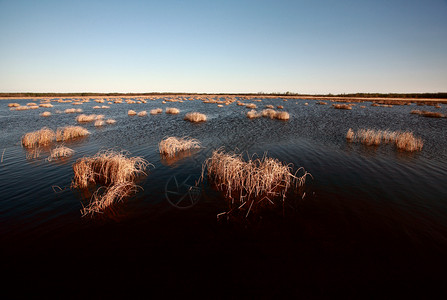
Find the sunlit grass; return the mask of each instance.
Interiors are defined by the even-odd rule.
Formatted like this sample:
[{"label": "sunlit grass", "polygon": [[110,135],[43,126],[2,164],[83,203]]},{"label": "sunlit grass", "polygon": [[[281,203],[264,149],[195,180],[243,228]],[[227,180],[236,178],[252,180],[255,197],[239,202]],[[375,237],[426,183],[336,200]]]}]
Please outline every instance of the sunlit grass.
[{"label": "sunlit grass", "polygon": [[185,137],[181,138],[173,137],[169,137],[167,138],[162,140],[159,144],[159,152],[163,155],[170,157],[174,157],[177,153],[188,150],[196,149],[201,147],[201,144],[199,140],[191,138]]}]

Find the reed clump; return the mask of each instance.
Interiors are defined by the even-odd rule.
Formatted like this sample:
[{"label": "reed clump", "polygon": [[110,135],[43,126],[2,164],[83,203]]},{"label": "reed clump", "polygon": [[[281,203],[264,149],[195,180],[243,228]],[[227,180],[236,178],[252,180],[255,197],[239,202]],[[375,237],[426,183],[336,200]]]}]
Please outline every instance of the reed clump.
[{"label": "reed clump", "polygon": [[249,119],[252,119],[261,117],[261,114],[254,110],[251,110],[247,112],[246,115]]},{"label": "reed clump", "polygon": [[160,108],[158,108],[150,110],[150,114],[153,115],[160,114],[164,111]]},{"label": "reed clump", "polygon": [[352,110],[352,106],[347,104],[335,104],[331,105],[336,109],[339,109]]},{"label": "reed clump", "polygon": [[56,141],[60,142],[61,141],[66,141],[81,137],[83,137],[89,135],[90,133],[88,130],[81,126],[65,126],[67,127],[58,128],[56,132]]},{"label": "reed clump", "polygon": [[112,125],[116,123],[116,120],[112,119],[107,119],[105,122],[110,125]]},{"label": "reed clump", "polygon": [[39,115],[43,117],[47,117],[51,116],[51,112],[47,111],[44,112]]},{"label": "reed clump", "polygon": [[256,109],[257,108],[256,104],[252,103],[244,105],[247,107],[245,108]]},{"label": "reed clump", "polygon": [[264,109],[261,113],[262,117],[267,117],[271,119],[286,120],[288,120],[290,117],[289,113],[284,111],[276,111],[272,109]]},{"label": "reed clump", "polygon": [[9,102],[8,107],[18,107],[21,105],[18,103],[10,103]]},{"label": "reed clump", "polygon": [[63,145],[60,145],[50,151],[50,155],[48,158],[49,161],[71,156],[74,152],[75,151]]},{"label": "reed clump", "polygon": [[421,115],[421,116],[433,118],[445,118],[446,116],[447,115],[437,112],[433,112],[421,110],[413,110],[409,113],[414,114]]},{"label": "reed clump", "polygon": [[174,108],[168,107],[168,109],[167,107],[165,111],[166,113],[167,114],[179,114],[180,110],[176,108]]},{"label": "reed clump", "polygon": [[90,203],[81,210],[83,216],[102,212],[117,202],[122,200],[139,189],[135,182],[137,176],[146,175],[145,170],[148,165],[147,161],[141,157],[129,157],[127,153],[123,152],[119,152],[111,151],[102,151],[91,157],[84,157],[77,160],[73,165],[74,176],[72,183],[72,188],[86,188],[90,185],[100,186],[94,194]]},{"label": "reed clump", "polygon": [[54,140],[56,135],[54,131],[46,127],[43,127],[42,129],[32,132],[27,133],[22,137],[21,141],[23,146],[27,148],[32,148],[40,146],[45,146],[51,144]]},{"label": "reed clump", "polygon": [[187,113],[183,119],[191,122],[205,122],[207,119],[206,115],[198,112],[190,112],[192,113]]},{"label": "reed clump", "polygon": [[304,175],[296,177],[296,173],[292,173],[292,166],[284,164],[277,159],[271,158],[265,155],[261,158],[244,160],[241,154],[229,153],[224,152],[221,148],[213,152],[212,156],[205,161],[202,168],[202,173],[201,180],[203,180],[206,169],[209,180],[213,182],[218,190],[225,192],[225,196],[231,203],[237,205],[230,210],[235,208],[239,210],[245,210],[247,216],[252,208],[254,209],[263,204],[275,204],[275,200],[279,198],[284,202],[288,190],[292,187],[296,189],[304,185],[306,176],[311,174],[304,171]]},{"label": "reed clump", "polygon": [[200,148],[201,144],[199,140],[187,137],[180,138],[174,137],[169,137],[162,140],[159,144],[159,152],[163,155],[170,157],[174,157],[178,153],[184,151],[196,149]]},{"label": "reed clump", "polygon": [[289,120],[290,116],[288,112],[282,111],[280,112],[276,112],[275,117],[276,119],[281,120]]},{"label": "reed clump", "polygon": [[366,129],[359,129],[356,133],[350,128],[347,133],[346,137],[348,141],[353,142],[357,141],[365,145],[370,146],[377,146],[384,142],[385,144],[392,143],[395,145],[398,150],[409,151],[421,151],[424,143],[422,139],[414,136],[412,132],[404,131],[405,132],[397,131],[382,130]]},{"label": "reed clump", "polygon": [[137,114],[138,113],[133,110],[128,110],[128,114],[129,116],[133,116]]},{"label": "reed clump", "polygon": [[140,111],[137,115],[140,117],[145,116],[147,116],[147,111]]},{"label": "reed clump", "polygon": [[103,117],[102,115],[91,114],[89,115],[81,114],[76,117],[76,121],[80,123],[85,123],[92,122]]},{"label": "reed clump", "polygon": [[105,121],[101,119],[97,120],[96,120],[94,124],[95,127],[101,127],[105,125]]}]

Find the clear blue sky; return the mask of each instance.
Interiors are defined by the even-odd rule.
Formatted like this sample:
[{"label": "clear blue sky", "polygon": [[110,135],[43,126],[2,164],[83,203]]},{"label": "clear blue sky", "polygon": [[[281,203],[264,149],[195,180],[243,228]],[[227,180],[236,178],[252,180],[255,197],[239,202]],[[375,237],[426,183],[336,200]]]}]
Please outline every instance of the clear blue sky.
[{"label": "clear blue sky", "polygon": [[312,1],[214,0],[192,1],[95,1],[45,1],[0,0],[0,92],[161,92],[166,91],[189,92],[277,92],[322,93],[378,92],[447,92],[447,0],[440,0]]}]

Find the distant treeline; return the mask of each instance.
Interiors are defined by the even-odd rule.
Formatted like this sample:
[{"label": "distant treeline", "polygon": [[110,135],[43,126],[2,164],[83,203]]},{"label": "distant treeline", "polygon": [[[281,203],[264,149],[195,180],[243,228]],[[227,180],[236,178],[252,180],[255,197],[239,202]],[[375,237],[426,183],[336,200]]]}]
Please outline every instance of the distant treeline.
[{"label": "distant treeline", "polygon": [[365,98],[398,98],[419,99],[423,98],[430,99],[447,99],[447,92],[435,93],[386,93],[388,94],[380,93],[362,93],[340,94],[302,94],[289,92],[281,93],[233,93],[207,93],[161,92],[135,93],[92,93],[88,92],[78,93],[38,93],[23,92],[19,93],[0,93],[0,98],[13,97],[17,98],[24,97],[56,97],[60,98],[67,97],[95,97],[128,96],[152,96],[175,95],[223,95],[246,96],[288,96],[323,97],[347,97],[354,98],[352,97]]}]

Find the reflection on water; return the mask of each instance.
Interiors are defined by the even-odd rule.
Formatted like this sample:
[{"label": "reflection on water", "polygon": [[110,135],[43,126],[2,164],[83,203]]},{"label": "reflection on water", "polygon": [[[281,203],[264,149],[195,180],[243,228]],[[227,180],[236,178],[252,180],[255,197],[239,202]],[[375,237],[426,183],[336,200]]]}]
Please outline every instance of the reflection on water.
[{"label": "reflection on water", "polygon": [[[64,143],[75,151],[72,157],[50,162],[46,160],[47,150],[43,149],[39,157],[27,159],[29,151],[21,147],[20,139],[23,134],[46,126],[53,129],[63,126],[76,125],[75,114],[54,114],[48,118],[39,117],[39,110],[9,111],[7,101],[0,103],[1,149],[4,161],[0,164],[0,233],[9,254],[16,252],[34,258],[57,249],[58,257],[75,269],[93,251],[107,252],[106,257],[110,259],[116,251],[122,254],[123,263],[118,263],[118,270],[137,275],[130,278],[149,278],[164,286],[151,272],[146,272],[151,266],[160,275],[177,274],[188,275],[185,269],[194,266],[180,258],[186,255],[197,258],[197,270],[206,271],[223,280],[230,278],[229,265],[247,282],[259,286],[268,281],[259,274],[267,272],[281,275],[272,281],[282,287],[288,283],[301,281],[314,288],[319,283],[355,282],[366,288],[371,280],[421,280],[436,279],[445,263],[447,217],[447,142],[446,119],[421,118],[410,113],[414,106],[372,107],[367,103],[365,108],[353,107],[351,111],[333,109],[328,105],[316,105],[314,101],[281,101],[277,99],[265,99],[256,106],[281,104],[290,115],[290,120],[286,122],[265,118],[249,119],[245,117],[247,108],[232,104],[223,108],[197,101],[186,101],[169,105],[180,109],[180,115],[160,115],[137,118],[127,116],[128,109],[148,110],[162,106],[160,99],[146,104],[111,104],[105,115],[116,120],[116,124],[95,128],[93,124],[82,124],[92,133],[88,138]],[[226,199],[206,180],[195,189],[190,189],[200,177],[203,163],[219,147],[249,155],[265,153],[284,162],[293,164],[294,170],[303,167],[314,176],[306,181],[305,198],[290,194],[288,207],[264,211],[255,217],[236,221],[217,220],[216,216],[227,209]],[[137,184],[144,189],[112,209],[94,218],[81,218],[81,209],[91,197],[93,190],[70,189],[73,174],[72,165],[78,158],[110,148],[129,151],[134,156],[141,156],[155,166]],[[350,127],[355,131],[361,128],[407,130],[424,139],[423,151],[411,153],[398,151],[391,145],[376,147],[347,143],[344,136]],[[200,141],[203,148],[168,159],[158,154],[158,143],[167,136],[189,136]],[[195,124],[182,120],[185,113],[198,110],[208,116],[208,122]],[[94,114],[93,102],[82,105],[85,114]],[[72,105],[68,103],[55,103],[53,110],[64,110]],[[200,277],[208,286],[221,290],[219,284]],[[112,268],[102,262],[103,276]],[[36,249],[34,257],[25,251],[30,246]],[[445,113],[447,108],[443,104],[439,111]],[[211,248],[206,253],[199,248]],[[37,260],[29,263],[40,266]],[[183,267],[174,266],[173,261]],[[30,100],[16,100],[25,103]]]}]

